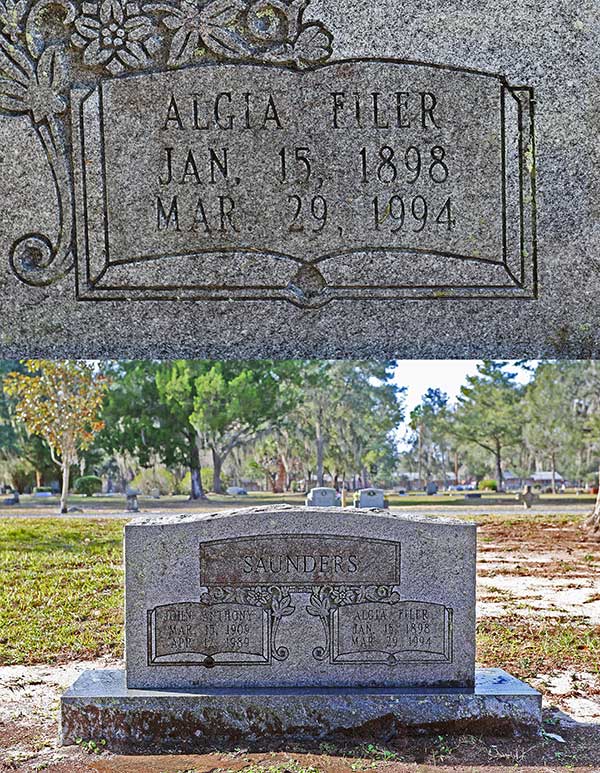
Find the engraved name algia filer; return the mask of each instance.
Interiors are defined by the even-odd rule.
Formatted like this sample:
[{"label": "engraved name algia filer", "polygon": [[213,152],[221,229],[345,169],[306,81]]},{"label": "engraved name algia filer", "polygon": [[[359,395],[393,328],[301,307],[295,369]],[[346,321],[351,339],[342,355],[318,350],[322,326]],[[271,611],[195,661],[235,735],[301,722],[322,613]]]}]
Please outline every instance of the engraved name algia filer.
[{"label": "engraved name algia filer", "polygon": [[[374,59],[332,60],[333,35],[321,22],[305,19],[308,0],[212,0],[52,2],[52,24],[48,24],[48,0],[0,0],[0,114],[28,117],[45,154],[59,209],[57,233],[29,232],[16,237],[6,257],[16,277],[32,286],[48,286],[75,270],[78,300],[284,300],[310,308],[343,298],[531,298],[536,296],[535,185],[532,90],[511,85],[500,75],[415,60]],[[63,22],[64,36],[57,36],[56,20]]]},{"label": "engraved name algia filer", "polygon": [[409,662],[452,662],[452,610],[439,603],[402,598],[400,586],[401,543],[386,540],[320,535],[278,535],[202,542],[199,549],[201,587],[198,600],[179,601],[148,610],[148,665],[198,665],[208,667],[231,665],[270,664],[288,659],[292,640],[284,622],[305,618],[304,624],[314,618],[320,621],[322,640],[313,647],[310,654],[314,660],[335,664],[352,663],[397,665]]}]

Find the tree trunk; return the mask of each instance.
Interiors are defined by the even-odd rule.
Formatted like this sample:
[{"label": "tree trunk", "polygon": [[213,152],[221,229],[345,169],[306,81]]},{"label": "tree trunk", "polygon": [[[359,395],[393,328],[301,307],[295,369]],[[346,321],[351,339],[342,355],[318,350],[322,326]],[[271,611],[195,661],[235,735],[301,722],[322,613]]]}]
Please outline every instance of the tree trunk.
[{"label": "tree trunk", "polygon": [[223,493],[222,483],[221,478],[223,461],[221,456],[215,448],[212,448],[213,470],[213,489],[215,493],[219,494]]},{"label": "tree trunk", "polygon": [[422,425],[420,422],[418,429],[418,488],[420,489],[424,488],[422,477]]},{"label": "tree trunk", "polygon": [[503,488],[503,476],[501,464],[501,448],[499,440],[496,440],[496,448],[495,452],[496,466],[496,472],[497,490],[502,492]]},{"label": "tree trunk", "polygon": [[70,465],[67,459],[62,461],[62,487],[60,503],[60,514],[66,514],[68,510],[67,507],[67,500],[69,488]]},{"label": "tree trunk", "polygon": [[284,492],[288,492],[290,489],[291,482],[290,465],[289,461],[285,455],[286,454],[281,454],[280,459],[284,472],[283,484],[283,488]]},{"label": "tree trunk", "polygon": [[556,457],[554,451],[551,454],[551,463],[552,481],[551,488],[552,494],[556,494]]},{"label": "tree trunk", "polygon": [[442,479],[443,477],[442,484],[442,490],[446,489],[448,483],[447,479],[446,464],[446,455],[444,450],[442,449],[441,453]]},{"label": "tree trunk", "polygon": [[594,534],[600,532],[600,468],[598,473],[599,479],[598,492],[594,509],[586,521],[586,526],[590,528]]},{"label": "tree trunk", "polygon": [[199,450],[195,436],[193,437],[190,444],[190,471],[191,481],[190,500],[199,500],[207,498],[202,486]]},{"label": "tree trunk", "polygon": [[286,477],[286,469],[283,461],[280,457],[277,461],[277,471],[276,480],[273,487],[274,489],[274,493],[284,493],[285,489]]},{"label": "tree trunk", "polygon": [[324,438],[321,431],[320,423],[317,423],[316,428],[316,452],[317,474],[317,486],[322,487],[324,484]]},{"label": "tree trunk", "polygon": [[459,472],[458,451],[455,451],[454,458],[454,465],[455,485],[458,486],[459,484],[459,478],[458,476]]}]

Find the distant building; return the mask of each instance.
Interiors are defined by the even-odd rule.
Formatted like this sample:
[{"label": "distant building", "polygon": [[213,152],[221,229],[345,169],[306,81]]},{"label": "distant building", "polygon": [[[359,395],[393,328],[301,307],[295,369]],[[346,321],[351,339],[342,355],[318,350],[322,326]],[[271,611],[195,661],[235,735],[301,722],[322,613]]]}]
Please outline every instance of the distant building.
[{"label": "distant building", "polygon": [[[550,487],[552,486],[552,471],[540,471],[531,474],[525,483],[543,488]],[[559,472],[554,472],[554,478],[555,486],[558,488],[566,481]]]},{"label": "distant building", "polygon": [[504,489],[507,491],[520,491],[524,485],[524,481],[521,477],[516,475],[510,471],[508,470],[503,472],[503,477]]},{"label": "distant building", "polygon": [[[552,481],[553,475],[551,471],[542,471],[533,473],[530,477],[533,482],[538,483],[551,483]],[[564,478],[558,472],[554,472],[554,478],[555,482],[563,482]]]}]

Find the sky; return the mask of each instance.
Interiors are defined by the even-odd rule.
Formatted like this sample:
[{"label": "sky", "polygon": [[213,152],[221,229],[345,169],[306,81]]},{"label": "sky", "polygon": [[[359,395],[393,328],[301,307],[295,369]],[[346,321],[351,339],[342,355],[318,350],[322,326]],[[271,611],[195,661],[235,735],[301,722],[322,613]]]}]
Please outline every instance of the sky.
[{"label": "sky", "polygon": [[[398,435],[402,438],[410,411],[419,404],[424,393],[430,388],[439,388],[448,394],[451,402],[455,401],[467,376],[476,374],[479,360],[398,360],[394,379],[396,384],[407,387],[405,406],[405,425],[401,427]],[[526,384],[532,374],[512,362],[508,363],[517,374],[517,382]]]}]

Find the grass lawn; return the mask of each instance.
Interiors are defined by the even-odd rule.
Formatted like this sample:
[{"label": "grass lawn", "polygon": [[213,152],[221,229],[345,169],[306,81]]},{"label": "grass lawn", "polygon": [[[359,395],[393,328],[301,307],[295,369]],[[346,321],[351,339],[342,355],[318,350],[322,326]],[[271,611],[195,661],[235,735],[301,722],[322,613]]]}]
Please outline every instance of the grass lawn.
[{"label": "grass lawn", "polygon": [[104,520],[28,519],[0,519],[0,665],[12,664],[53,663],[69,660],[90,658],[105,654],[122,655],[123,619],[122,522]]},{"label": "grass lawn", "polygon": [[[123,643],[123,622],[122,521],[95,519],[7,518],[0,521],[0,665],[46,663],[56,663],[108,655],[121,658]],[[528,616],[528,603],[515,599],[500,617],[481,617],[478,624],[478,662],[485,666],[503,666],[522,678],[569,668],[600,672],[600,629],[575,616],[561,618]],[[522,516],[509,518],[499,515],[480,517],[480,576],[505,572],[503,568],[486,570],[485,556],[492,542],[509,556],[518,549],[531,551],[531,564],[511,566],[509,572],[516,578],[542,570],[562,577],[594,576],[600,566],[588,547],[578,545],[578,520],[576,516],[533,516],[524,512]],[[535,558],[560,543],[570,552],[569,562],[539,563]],[[503,592],[498,598],[505,602],[510,595]]]}]

